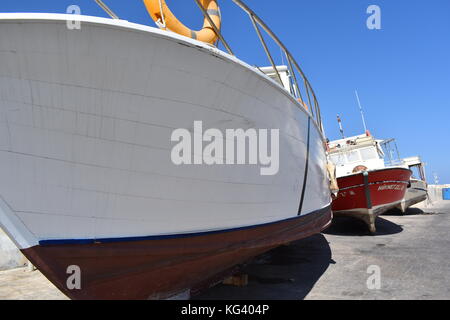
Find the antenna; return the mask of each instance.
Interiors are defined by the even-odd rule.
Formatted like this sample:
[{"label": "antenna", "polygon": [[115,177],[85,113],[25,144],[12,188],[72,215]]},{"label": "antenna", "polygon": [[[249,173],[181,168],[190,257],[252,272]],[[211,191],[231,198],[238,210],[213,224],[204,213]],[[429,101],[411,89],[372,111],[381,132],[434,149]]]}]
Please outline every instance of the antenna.
[{"label": "antenna", "polygon": [[365,120],[363,111],[360,101],[359,96],[357,90],[355,90],[355,92],[356,96],[360,111],[363,123],[364,129],[364,130],[367,134],[367,129]]},{"label": "antenna", "polygon": [[345,139],[344,131],[343,128],[341,120],[339,114],[337,116],[337,120],[339,125],[340,131],[341,134],[343,139]]},{"label": "antenna", "polygon": [[433,172],[434,183],[437,185],[439,185],[439,177],[437,173],[435,172]]},{"label": "antenna", "polygon": [[95,0],[95,1],[109,16],[113,19],[119,19],[119,17],[105,4],[104,4],[102,0]]}]

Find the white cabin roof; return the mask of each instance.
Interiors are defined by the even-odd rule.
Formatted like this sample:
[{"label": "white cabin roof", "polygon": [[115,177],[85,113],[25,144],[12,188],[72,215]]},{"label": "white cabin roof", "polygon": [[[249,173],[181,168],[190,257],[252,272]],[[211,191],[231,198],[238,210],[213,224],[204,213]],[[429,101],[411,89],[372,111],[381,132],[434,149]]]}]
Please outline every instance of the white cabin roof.
[{"label": "white cabin roof", "polygon": [[419,156],[416,156],[412,157],[404,158],[403,161],[404,161],[406,165],[410,166],[421,165],[423,164]]},{"label": "white cabin roof", "polygon": [[381,140],[376,140],[372,135],[361,134],[363,135],[359,135],[350,137],[342,139],[331,141],[328,143],[329,149],[329,153],[345,152],[356,149],[366,147],[372,146],[376,146]]}]

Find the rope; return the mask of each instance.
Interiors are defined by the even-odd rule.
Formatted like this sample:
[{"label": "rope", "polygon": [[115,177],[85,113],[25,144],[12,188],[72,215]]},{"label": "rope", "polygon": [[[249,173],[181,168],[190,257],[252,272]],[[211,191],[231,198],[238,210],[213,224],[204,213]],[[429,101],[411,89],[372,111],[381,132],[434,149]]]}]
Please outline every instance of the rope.
[{"label": "rope", "polygon": [[160,20],[158,20],[159,24],[158,22],[158,27],[160,27],[162,29],[166,29],[166,25],[163,11],[162,6],[162,0],[159,0],[159,4],[161,16],[162,22],[161,24]]}]

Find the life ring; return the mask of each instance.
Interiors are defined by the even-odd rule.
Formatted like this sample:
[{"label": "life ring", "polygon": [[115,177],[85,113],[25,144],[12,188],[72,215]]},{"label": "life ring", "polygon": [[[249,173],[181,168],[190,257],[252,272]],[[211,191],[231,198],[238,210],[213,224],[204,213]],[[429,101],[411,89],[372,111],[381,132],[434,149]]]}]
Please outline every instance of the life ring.
[{"label": "life ring", "polygon": [[363,165],[359,165],[355,167],[354,167],[352,171],[352,173],[356,173],[364,171],[366,171],[369,169],[365,166]]},{"label": "life ring", "polygon": [[[207,43],[214,44],[218,38],[218,37],[208,20],[205,18],[202,30],[198,31],[194,31],[188,28],[178,20],[168,7],[165,0],[144,0],[144,3],[149,13],[154,21],[160,24],[163,24],[163,27],[181,35]],[[205,9],[216,26],[220,30],[221,23],[220,10],[216,0],[201,0],[201,4]]]}]

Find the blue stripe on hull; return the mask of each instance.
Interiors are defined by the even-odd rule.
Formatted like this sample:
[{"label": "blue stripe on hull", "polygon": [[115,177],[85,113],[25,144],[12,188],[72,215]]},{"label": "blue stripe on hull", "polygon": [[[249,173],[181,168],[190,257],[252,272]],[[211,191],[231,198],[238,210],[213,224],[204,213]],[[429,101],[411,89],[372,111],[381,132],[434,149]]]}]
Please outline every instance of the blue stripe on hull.
[{"label": "blue stripe on hull", "polygon": [[326,207],[308,214],[293,217],[286,219],[273,222],[250,226],[203,232],[177,234],[165,235],[143,236],[132,237],[110,238],[88,239],[60,239],[40,240],[38,244],[43,246],[48,245],[78,244],[106,243],[117,242],[139,241],[152,240],[160,240],[182,238],[194,237],[207,235],[221,233],[238,231],[267,226],[292,220],[292,221],[297,220],[303,218],[308,215],[314,214],[318,214],[325,211],[330,210],[331,204]]}]

